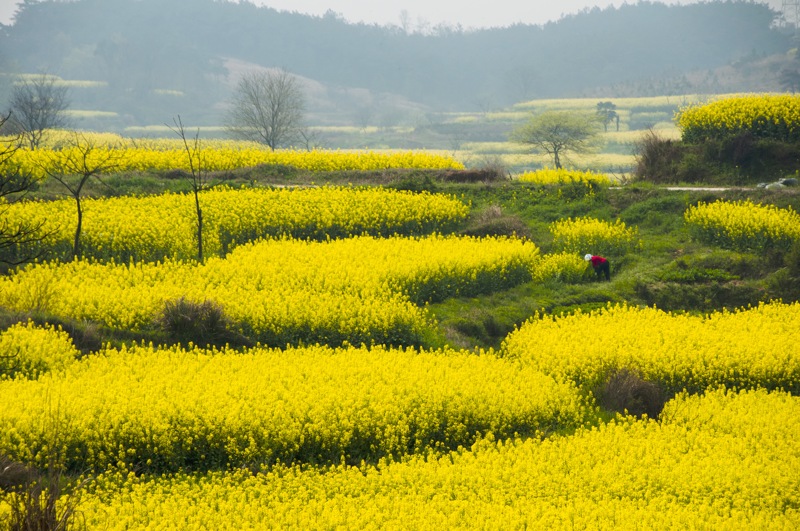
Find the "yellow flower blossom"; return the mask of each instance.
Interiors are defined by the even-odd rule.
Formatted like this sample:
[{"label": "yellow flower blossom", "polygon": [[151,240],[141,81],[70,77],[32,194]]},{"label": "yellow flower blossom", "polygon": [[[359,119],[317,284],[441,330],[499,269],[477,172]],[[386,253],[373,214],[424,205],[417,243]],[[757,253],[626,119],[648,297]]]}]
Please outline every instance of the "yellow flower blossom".
[{"label": "yellow flower blossom", "polygon": [[[394,234],[417,235],[449,231],[468,215],[468,206],[455,198],[441,194],[415,193],[378,188],[316,187],[304,189],[213,189],[200,194],[204,225],[204,250],[206,255],[223,255],[239,244],[265,237],[290,236],[298,238],[324,239],[366,234],[385,236]],[[82,201],[83,212],[82,243],[84,255],[102,260],[159,260],[165,258],[193,258],[196,254],[196,215],[193,196],[183,194],[165,194],[157,196],[93,199],[87,198]],[[42,246],[54,256],[70,256],[77,221],[74,200],[61,200],[50,202],[18,202],[4,207],[4,214],[9,221],[41,226],[45,236]]]},{"label": "yellow flower blossom", "polygon": [[625,368],[639,372],[645,379],[660,382],[668,389],[698,391],[722,385],[739,388],[752,387],[782,388],[798,394],[800,387],[800,304],[771,303],[735,312],[715,312],[706,317],[664,312],[658,309],[615,306],[599,311],[555,317],[534,318],[507,337],[503,346],[505,354],[558,378],[572,380],[593,389],[601,383],[610,371]]},{"label": "yellow flower blossom", "polygon": [[757,138],[770,138],[790,142],[797,142],[800,138],[800,96],[793,94],[753,94],[722,99],[709,103],[690,106],[681,110],[675,117],[684,141],[699,142],[708,138],[719,138],[740,134],[747,132]]},{"label": "yellow flower blossom", "polygon": [[522,173],[518,178],[521,181],[544,185],[555,184],[576,183],[605,185],[609,185],[611,181],[607,175],[586,171],[544,168],[539,170]]},{"label": "yellow flower blossom", "polygon": [[550,231],[553,236],[553,245],[555,249],[566,252],[582,254],[588,253],[602,255],[621,255],[640,247],[641,243],[638,237],[638,229],[634,227],[627,227],[625,223],[618,219],[613,223],[589,217],[573,218],[559,220],[550,224]]},{"label": "yellow flower blossom", "polygon": [[316,468],[280,467],[264,474],[240,471],[154,476],[113,472],[99,477],[92,492],[84,493],[81,505],[88,529],[246,529],[250,528],[311,529],[315,528],[425,530],[454,529],[618,529],[748,529],[795,530],[799,521],[797,478],[800,474],[800,450],[796,441],[800,428],[800,399],[786,394],[760,390],[738,392],[713,391],[703,396],[680,396],[667,405],[663,422],[626,420],[591,429],[581,429],[575,435],[542,440],[486,441],[439,458],[417,458],[374,466]]},{"label": "yellow flower blossom", "polygon": [[749,200],[732,202],[719,200],[709,204],[702,202],[687,209],[684,218],[693,236],[699,240],[729,248],[741,250],[750,250],[759,252],[772,248],[787,250],[795,242],[800,239],[800,216],[790,207],[782,209],[770,204],[765,205],[755,204]]}]

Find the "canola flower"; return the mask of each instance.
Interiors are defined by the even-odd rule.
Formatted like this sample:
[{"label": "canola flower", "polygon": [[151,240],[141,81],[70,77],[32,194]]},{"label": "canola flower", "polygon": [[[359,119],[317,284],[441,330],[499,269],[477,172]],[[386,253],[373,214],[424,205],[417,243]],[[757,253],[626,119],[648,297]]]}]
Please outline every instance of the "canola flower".
[{"label": "canola flower", "polygon": [[419,345],[430,330],[430,317],[420,305],[455,296],[469,296],[501,290],[530,280],[540,254],[536,245],[513,238],[476,238],[449,236],[372,238],[363,237],[317,242],[283,239],[241,245],[225,258],[209,258],[203,265],[170,260],[159,263],[101,263],[85,259],[64,263],[32,264],[0,280],[0,306],[19,311],[39,310],[64,318],[94,321],[115,329],[135,330],[150,326],[168,302],[183,297],[196,302],[211,300],[222,306],[227,316],[239,325],[240,331],[269,345],[326,343],[330,345],[372,343]]},{"label": "canola flower", "polygon": [[622,255],[640,247],[641,243],[638,237],[638,228],[626,226],[624,222],[618,219],[612,223],[599,219],[587,217],[569,218],[556,221],[550,224],[549,228],[552,235],[554,248],[564,252],[583,254],[588,253],[606,255]]},{"label": "canola flower", "polygon": [[[364,234],[386,236],[394,234],[417,235],[450,231],[467,216],[469,207],[455,198],[441,194],[416,193],[378,188],[317,187],[302,189],[243,189],[217,188],[200,193],[204,224],[204,250],[206,255],[224,255],[237,245],[261,238],[286,236],[321,240]],[[193,196],[170,193],[156,196],[88,199],[82,200],[83,222],[81,238],[84,256],[105,260],[113,259],[124,262],[131,260],[187,259],[196,256],[196,215]],[[66,199],[52,202],[18,202],[4,207],[4,214],[10,222],[42,227],[45,237],[40,246],[52,257],[70,257],[77,220],[74,201]]]},{"label": "canola flower", "polygon": [[[274,151],[250,144],[242,145],[209,145],[204,141],[198,154],[194,159],[195,165],[200,164],[200,170],[207,172],[219,172],[264,165],[284,165],[311,172],[352,171],[370,171],[390,169],[464,169],[463,164],[446,155],[414,151],[397,152],[312,150],[308,151],[284,150]],[[179,170],[189,172],[191,169],[186,151],[180,143],[167,141],[160,145],[152,142],[143,142],[133,146],[129,143],[109,145],[93,142],[90,156],[96,161],[106,161],[112,163],[115,172],[145,172]],[[57,170],[69,157],[82,156],[81,148],[67,145],[52,149],[18,149],[8,162],[18,166],[24,171],[38,178],[45,178],[49,172]]]},{"label": "canola flower", "polygon": [[[505,438],[520,434],[533,436],[577,427],[588,420],[591,409],[572,384],[561,384],[535,370],[487,354],[350,347],[336,350],[319,346],[285,350],[254,348],[244,352],[142,348],[109,349],[66,367],[62,373],[43,375],[37,381],[21,380],[0,382],[0,452],[27,463],[46,464],[49,445],[60,443],[65,466],[72,470],[102,470],[115,465],[143,471],[212,470],[295,462],[325,464],[354,463],[469,446],[488,432]],[[57,442],[49,441],[48,419],[55,415],[60,423]]]},{"label": "canola flower", "polygon": [[559,379],[571,380],[592,390],[601,384],[610,372],[623,368],[639,372],[645,380],[660,382],[667,390],[676,391],[687,389],[695,392],[723,385],[734,388],[780,388],[800,394],[800,353],[796,347],[800,342],[800,303],[786,304],[774,302],[733,312],[714,312],[707,316],[674,314],[653,308],[638,308],[620,305],[593,312],[532,319],[505,338],[502,348],[506,356],[517,359]]},{"label": "canola flower", "polygon": [[40,327],[31,322],[22,322],[13,325],[0,333],[0,381],[7,379],[22,378],[34,379],[50,371],[57,371],[62,370],[77,359],[80,354],[75,347],[69,335],[62,330],[51,327]]},{"label": "canola flower", "polygon": [[523,182],[528,182],[541,185],[565,184],[574,183],[581,183],[588,186],[593,184],[604,186],[610,185],[611,181],[607,175],[588,171],[544,168],[539,170],[524,173],[519,175],[518,179]]},{"label": "canola flower", "polygon": [[91,490],[83,495],[81,507],[88,529],[245,529],[249,528],[308,529],[324,528],[422,530],[455,529],[631,529],[741,529],[792,530],[800,524],[800,446],[796,443],[800,427],[800,399],[781,392],[715,390],[700,396],[681,395],[667,404],[661,422],[627,418],[594,428],[582,428],[573,436],[492,442],[491,438],[442,457],[415,457],[401,462],[355,467],[343,465],[327,468],[279,467],[268,473],[237,471],[201,474],[141,475],[111,472],[98,478]]},{"label": "canola flower", "polygon": [[532,280],[536,282],[544,282],[550,280],[555,280],[565,282],[577,282],[584,278],[587,272],[587,268],[585,260],[575,253],[561,252],[562,253],[544,254],[535,266]]},{"label": "canola flower", "polygon": [[[40,148],[53,149],[57,149],[74,140],[76,137],[75,131],[62,129],[47,129],[42,132],[42,136],[39,143]],[[95,145],[112,146],[124,145],[127,142],[131,142],[133,146],[140,140],[127,139],[116,133],[107,132],[85,131],[80,131],[80,137],[85,139]],[[15,140],[15,136],[0,136],[0,142],[9,142]]]},{"label": "canola flower", "polygon": [[706,104],[690,106],[681,110],[675,118],[681,131],[683,140],[687,142],[700,142],[709,138],[721,138],[749,133],[758,138],[766,138],[789,142],[800,142],[800,96],[793,94],[772,95],[768,94],[754,94],[722,99]]},{"label": "canola flower", "polygon": [[684,219],[693,237],[701,241],[737,250],[763,251],[774,248],[788,250],[794,242],[800,240],[800,216],[790,207],[782,209],[772,205],[754,204],[751,200],[731,202],[719,200],[712,203],[699,203],[695,206],[691,206],[684,212]]}]

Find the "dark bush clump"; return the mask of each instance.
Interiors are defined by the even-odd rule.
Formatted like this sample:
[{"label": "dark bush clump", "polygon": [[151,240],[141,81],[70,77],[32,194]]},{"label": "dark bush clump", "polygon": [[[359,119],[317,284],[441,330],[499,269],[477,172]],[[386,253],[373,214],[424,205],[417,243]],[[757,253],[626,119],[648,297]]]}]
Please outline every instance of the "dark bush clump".
[{"label": "dark bush clump", "polygon": [[671,140],[662,138],[654,129],[648,129],[642,136],[635,146],[636,156],[636,164],[635,173],[636,179],[660,184],[675,182],[681,160],[681,150],[679,145]]},{"label": "dark bush clump", "polygon": [[7,492],[14,492],[28,484],[36,477],[36,471],[33,469],[0,454],[0,491]]},{"label": "dark bush clump", "polygon": [[78,529],[80,523],[77,509],[80,502],[80,496],[76,488],[71,496],[63,497],[65,487],[79,487],[63,476],[60,465],[51,459],[46,471],[42,473],[21,463],[12,460],[4,455],[0,455],[0,490],[8,507],[8,512],[5,518],[0,518],[0,528],[6,528],[13,531],[28,531]]},{"label": "dark bush clump", "polygon": [[227,344],[234,346],[247,346],[249,342],[247,338],[236,332],[231,321],[225,314],[222,307],[213,301],[194,302],[182,297],[176,300],[167,301],[157,323],[170,339],[186,348],[191,343],[198,346],[223,346]]},{"label": "dark bush clump", "polygon": [[493,205],[477,215],[472,219],[467,228],[462,231],[463,235],[479,237],[494,236],[513,236],[530,239],[531,237],[531,231],[527,224],[518,216],[505,214],[499,206]]},{"label": "dark bush clump", "polygon": [[637,372],[626,369],[619,369],[611,373],[597,392],[598,403],[604,408],[611,411],[633,415],[639,417],[645,415],[649,418],[657,419],[665,404],[665,394],[660,385],[656,383],[644,380]]}]

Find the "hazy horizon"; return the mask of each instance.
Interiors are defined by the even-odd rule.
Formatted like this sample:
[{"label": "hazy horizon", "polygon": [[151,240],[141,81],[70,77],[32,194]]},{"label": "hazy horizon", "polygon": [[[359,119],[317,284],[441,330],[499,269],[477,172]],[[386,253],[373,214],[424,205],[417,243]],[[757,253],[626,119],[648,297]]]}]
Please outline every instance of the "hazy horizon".
[{"label": "hazy horizon", "polygon": [[[410,29],[417,29],[423,26],[434,27],[440,24],[452,26],[461,25],[464,29],[508,26],[516,23],[539,24],[557,20],[564,15],[573,14],[587,8],[597,7],[618,6],[628,2],[617,0],[602,1],[592,0],[563,0],[559,3],[536,1],[522,4],[516,0],[496,0],[490,3],[465,3],[453,0],[434,2],[427,0],[394,0],[376,3],[371,0],[244,0],[262,6],[268,6],[283,11],[297,12],[320,16],[331,10],[350,22],[386,25],[400,25],[404,12]],[[9,24],[21,0],[0,0],[0,23]],[[782,5],[782,0],[766,0],[758,3],[764,3],[779,11]],[[692,4],[698,0],[668,0],[660,3],[673,4]]]}]

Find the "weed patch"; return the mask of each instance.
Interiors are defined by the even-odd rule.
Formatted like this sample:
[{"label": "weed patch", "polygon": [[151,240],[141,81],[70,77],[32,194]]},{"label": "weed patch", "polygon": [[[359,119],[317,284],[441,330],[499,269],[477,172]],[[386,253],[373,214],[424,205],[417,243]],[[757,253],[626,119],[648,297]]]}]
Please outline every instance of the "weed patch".
[{"label": "weed patch", "polygon": [[607,410],[620,413],[633,415],[639,417],[646,416],[652,419],[657,419],[664,407],[666,401],[665,394],[661,386],[657,383],[645,380],[635,371],[622,368],[610,373],[606,380],[596,392],[596,397],[599,405]]},{"label": "weed patch", "polygon": [[461,233],[464,235],[477,237],[498,236],[514,236],[522,238],[531,239],[532,235],[531,230],[523,220],[517,215],[511,215],[504,213],[501,207],[497,205],[492,205],[475,215],[469,222],[467,226]]},{"label": "weed patch", "polygon": [[197,303],[182,297],[166,303],[156,322],[172,341],[186,347],[192,344],[200,346],[248,345],[249,341],[246,337],[235,332],[233,324],[225,314],[222,307],[218,304],[209,300]]}]

